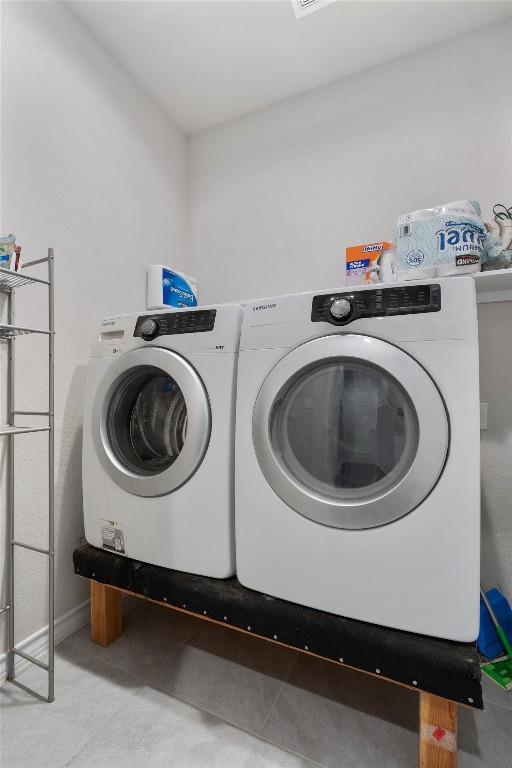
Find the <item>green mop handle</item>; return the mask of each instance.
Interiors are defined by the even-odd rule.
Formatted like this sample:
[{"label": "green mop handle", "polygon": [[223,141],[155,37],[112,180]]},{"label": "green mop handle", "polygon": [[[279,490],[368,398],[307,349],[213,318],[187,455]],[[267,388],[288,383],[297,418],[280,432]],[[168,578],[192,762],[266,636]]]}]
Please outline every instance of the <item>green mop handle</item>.
[{"label": "green mop handle", "polygon": [[480,593],[491,618],[496,629],[498,636],[501,641],[506,653],[510,657],[512,657],[512,647],[509,642],[508,638],[505,632],[499,623],[495,614],[492,608],[482,587],[480,587]]}]

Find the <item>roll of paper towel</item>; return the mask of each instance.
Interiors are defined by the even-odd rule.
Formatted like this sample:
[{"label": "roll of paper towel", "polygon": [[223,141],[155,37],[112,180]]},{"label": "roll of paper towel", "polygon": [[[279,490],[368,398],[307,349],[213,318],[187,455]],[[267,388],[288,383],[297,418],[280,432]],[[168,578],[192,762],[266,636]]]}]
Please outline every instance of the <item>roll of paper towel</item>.
[{"label": "roll of paper towel", "polygon": [[481,216],[480,206],[477,202],[464,200],[446,204],[429,209],[420,210],[405,214],[398,219],[396,231],[398,279],[409,280],[432,278],[480,271],[487,232]]},{"label": "roll of paper towel", "polygon": [[198,295],[198,282],[191,277],[164,265],[157,265],[147,266],[147,286],[146,303],[147,309],[164,309],[168,307],[191,307],[197,305]]}]

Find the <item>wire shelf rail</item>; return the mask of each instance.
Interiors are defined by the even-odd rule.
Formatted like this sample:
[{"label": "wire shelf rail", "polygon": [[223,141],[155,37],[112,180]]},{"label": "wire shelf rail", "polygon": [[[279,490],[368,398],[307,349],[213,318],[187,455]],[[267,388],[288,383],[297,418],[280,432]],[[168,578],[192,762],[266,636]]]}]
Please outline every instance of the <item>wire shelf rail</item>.
[{"label": "wire shelf rail", "polygon": [[[0,607],[0,615],[7,615],[7,672],[6,679],[21,689],[41,700],[49,702],[54,701],[54,593],[55,589],[54,556],[54,361],[55,335],[54,312],[54,251],[49,247],[47,257],[25,263],[21,274],[0,268],[0,291],[7,294],[8,323],[0,325],[0,339],[8,343],[7,405],[8,409],[8,423],[0,426],[0,437],[5,437],[8,442],[7,477],[7,528],[8,532],[7,557],[7,604]],[[48,545],[43,547],[15,539],[15,436],[35,432],[48,432]],[[15,599],[14,556],[16,548],[26,549],[48,557],[48,659],[46,663],[15,646]],[[41,334],[48,337],[48,411],[17,411],[15,404],[15,342],[17,337],[31,333]],[[48,287],[48,330],[15,325],[15,289],[32,284],[41,284]],[[48,674],[47,696],[43,695],[16,680],[16,656],[41,668]],[[15,424],[17,416],[46,416],[48,424],[27,426]],[[40,264],[47,264],[48,279],[37,278],[26,273],[26,269]]]},{"label": "wire shelf rail", "polygon": [[[34,277],[23,272],[21,273],[15,272],[4,268],[0,268],[0,290],[5,291],[9,291],[15,288],[25,285],[38,283],[41,284],[49,285],[49,280]],[[24,268],[46,261],[46,259],[38,259],[38,260],[25,264]]]},{"label": "wire shelf rail", "polygon": [[28,327],[11,325],[12,324],[4,324],[0,323],[0,339],[8,339],[20,335],[32,334],[33,333],[37,334],[50,335],[50,331],[43,329],[37,329]]}]

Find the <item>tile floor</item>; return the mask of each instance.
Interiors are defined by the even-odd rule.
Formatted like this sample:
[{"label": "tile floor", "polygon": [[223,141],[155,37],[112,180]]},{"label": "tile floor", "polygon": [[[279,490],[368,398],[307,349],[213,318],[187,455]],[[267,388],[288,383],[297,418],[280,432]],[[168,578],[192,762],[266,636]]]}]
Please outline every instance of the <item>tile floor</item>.
[{"label": "tile floor", "polygon": [[[395,686],[139,600],[125,600],[125,634],[105,650],[89,642],[87,627],[58,645],[56,657],[56,701],[51,705],[40,703],[8,683],[0,688],[0,768],[231,768],[412,768],[417,762],[417,694]],[[510,733],[512,726],[512,698],[490,684],[484,687],[487,703],[485,712],[461,711],[459,723],[459,768],[503,768],[512,764]],[[25,671],[20,679],[30,685],[44,684],[43,672],[33,666]]]}]

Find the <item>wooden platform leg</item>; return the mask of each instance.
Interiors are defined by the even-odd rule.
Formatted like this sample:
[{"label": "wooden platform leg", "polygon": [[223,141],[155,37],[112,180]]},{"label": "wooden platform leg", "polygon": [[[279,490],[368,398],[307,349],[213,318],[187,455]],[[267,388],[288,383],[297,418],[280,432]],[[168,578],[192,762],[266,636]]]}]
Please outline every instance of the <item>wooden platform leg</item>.
[{"label": "wooden platform leg", "polygon": [[453,702],[428,693],[420,692],[419,711],[419,768],[455,768],[457,761],[457,705]]},{"label": "wooden platform leg", "polygon": [[112,587],[90,580],[91,629],[91,640],[101,646],[108,646],[118,637],[122,634],[122,593]]}]

